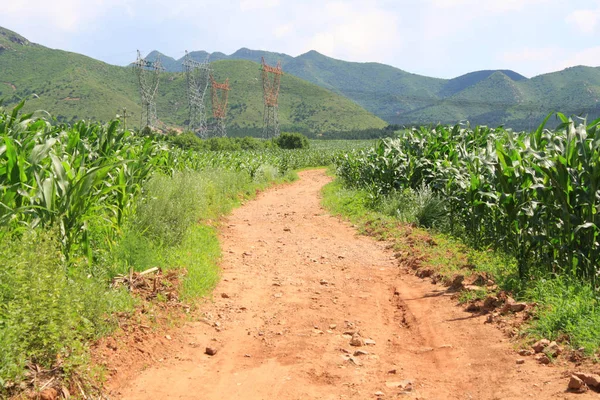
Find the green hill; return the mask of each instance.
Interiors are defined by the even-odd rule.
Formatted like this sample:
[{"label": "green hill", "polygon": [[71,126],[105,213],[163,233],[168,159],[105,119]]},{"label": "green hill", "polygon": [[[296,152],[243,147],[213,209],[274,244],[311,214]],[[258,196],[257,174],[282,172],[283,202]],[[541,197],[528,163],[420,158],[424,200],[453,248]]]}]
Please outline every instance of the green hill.
[{"label": "green hill", "polygon": [[[423,123],[441,122],[445,118],[450,118],[456,121],[463,120],[468,120],[472,123],[478,123],[494,125],[502,124],[506,114],[504,110],[513,107],[517,107],[523,102],[525,97],[517,83],[504,73],[496,70],[483,79],[477,82],[452,95],[442,99],[430,106],[415,111],[400,117]],[[493,92],[493,101],[489,98]]]},{"label": "green hill", "polygon": [[409,73],[393,67],[377,63],[359,63],[342,61],[327,57],[315,51],[310,51],[285,64],[284,70],[309,81],[330,89],[355,101],[385,120],[390,120],[398,113],[406,112],[423,106],[429,102],[431,98],[437,98],[436,94],[441,88],[445,81],[441,79],[431,78]]},{"label": "green hill", "polygon": [[[79,54],[51,49],[32,43],[15,33],[0,27],[0,98],[8,105],[14,104],[24,98],[30,98],[25,107],[29,110],[47,110],[64,122],[80,119],[108,120],[115,117],[119,109],[125,107],[134,114],[132,120],[136,126],[140,115],[139,96],[135,76],[131,68],[110,65]],[[282,129],[294,129],[317,132],[385,127],[386,123],[348,99],[286,73],[281,80],[280,110],[279,117]],[[229,78],[231,88],[229,102],[228,126],[262,128],[263,114],[262,89],[258,64],[242,60],[224,60],[213,63],[214,74],[218,80]],[[164,73],[161,78],[157,103],[159,119],[169,126],[184,126],[187,118],[187,103],[185,89],[185,76],[181,73]]]},{"label": "green hill", "polygon": [[[502,124],[517,129],[529,128],[553,111],[596,118],[600,116],[600,67],[574,67],[528,79],[514,71],[506,70],[475,71],[449,80],[416,75],[384,64],[348,62],[331,58],[314,51],[295,57],[280,53],[243,48],[230,55],[216,52],[209,55],[216,74],[222,81],[228,76],[232,87],[228,123],[230,127],[258,128],[262,126],[262,100],[258,64],[263,56],[270,65],[281,60],[284,71],[280,109],[280,119],[282,128],[316,132],[381,127],[386,123],[405,124],[454,123],[461,120],[490,125]],[[25,97],[37,96],[27,104],[28,109],[49,109],[62,120],[89,118],[105,120],[114,117],[118,108],[125,107],[139,119],[139,98],[135,77],[130,68],[109,65],[82,55],[47,48],[33,43],[13,32],[0,28],[0,96],[10,105]],[[162,63],[169,72],[162,77],[158,101],[159,118],[169,126],[184,126],[187,118],[185,85],[181,72],[182,58],[177,60],[161,54]],[[204,61],[209,53],[202,51],[191,51],[189,56],[198,61]],[[146,57],[151,60],[161,53],[154,51]]]},{"label": "green hill", "polygon": [[573,67],[565,70],[528,79],[513,80],[503,72],[496,71],[485,79],[451,96],[439,100],[427,107],[400,116],[393,122],[402,123],[425,123],[467,120],[473,124],[504,125],[519,129],[529,129],[534,127],[550,112],[559,111],[569,115],[577,115],[594,119],[600,117],[600,68],[584,67]]},{"label": "green hill", "polygon": [[437,93],[440,97],[445,98],[462,91],[469,87],[474,85],[486,79],[495,73],[500,72],[509,78],[514,81],[526,80],[527,78],[513,71],[507,70],[483,70],[473,72],[448,80],[441,90]]},{"label": "green hill", "polygon": [[[282,127],[307,129],[312,132],[335,131],[354,129],[364,129],[372,127],[383,127],[387,124],[348,99],[302,80],[286,73],[281,80],[281,92],[279,108],[279,119]],[[229,95],[228,125],[241,127],[260,128],[263,123],[263,103],[259,64],[250,61],[240,60],[224,60],[211,63],[216,81],[223,81],[228,77],[231,88]],[[159,109],[167,111],[171,118],[164,122],[183,121],[187,118],[187,106],[185,94],[185,78],[183,74],[174,74],[161,82],[163,89],[159,92],[158,105]]]},{"label": "green hill", "polygon": [[13,104],[24,98],[29,98],[27,109],[31,110],[44,109],[63,120],[72,120],[81,118],[105,120],[114,117],[119,107],[125,107],[136,112],[139,108],[134,77],[130,69],[106,64],[85,56],[59,50],[55,50],[31,43],[26,40],[19,40],[20,36],[7,30],[0,28],[0,90],[0,97],[8,105]]},{"label": "green hill", "polygon": [[556,111],[577,115],[586,115],[590,118],[600,117],[600,68],[586,67],[575,67],[529,79],[511,70],[488,70],[471,72],[449,80],[416,75],[390,66],[377,63],[360,63],[337,60],[312,51],[294,58],[284,54],[245,49],[241,49],[233,54],[213,53],[210,59],[246,59],[258,62],[263,55],[271,65],[281,59],[284,71],[349,98],[389,123],[410,124],[442,122],[451,123],[467,119],[471,122],[493,125],[503,124],[518,129],[528,128],[536,121],[543,119],[549,112]]}]

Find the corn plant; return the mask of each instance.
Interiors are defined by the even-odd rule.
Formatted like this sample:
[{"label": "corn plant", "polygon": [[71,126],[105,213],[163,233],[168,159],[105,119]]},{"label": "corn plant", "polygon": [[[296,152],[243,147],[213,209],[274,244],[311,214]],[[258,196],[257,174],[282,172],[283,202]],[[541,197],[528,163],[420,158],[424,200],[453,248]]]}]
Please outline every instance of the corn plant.
[{"label": "corn plant", "polygon": [[600,258],[600,246],[598,241],[600,221],[598,214],[600,204],[600,119],[587,124],[585,120],[575,121],[557,112],[560,125],[553,131],[544,128],[551,115],[533,132],[516,132],[501,128],[495,129],[479,126],[473,128],[461,125],[412,129],[402,132],[399,138],[382,140],[372,149],[349,154],[337,160],[338,175],[349,185],[367,190],[375,197],[406,189],[417,190],[424,186],[429,187],[444,200],[449,220],[449,232],[464,238],[476,247],[496,247],[512,255],[518,260],[520,278],[527,279],[543,274],[567,274],[596,283]]}]

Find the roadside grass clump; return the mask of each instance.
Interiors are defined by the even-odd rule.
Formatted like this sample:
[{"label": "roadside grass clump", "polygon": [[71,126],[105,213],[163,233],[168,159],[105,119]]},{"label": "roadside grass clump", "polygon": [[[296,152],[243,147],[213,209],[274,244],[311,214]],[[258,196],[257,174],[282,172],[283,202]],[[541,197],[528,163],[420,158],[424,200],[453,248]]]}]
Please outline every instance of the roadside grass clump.
[{"label": "roadside grass clump", "polygon": [[541,279],[534,282],[526,289],[525,297],[540,304],[536,313],[535,318],[528,327],[528,331],[537,336],[557,340],[567,338],[570,345],[575,349],[583,347],[588,355],[594,354],[600,347],[600,302],[597,291],[589,284],[563,277],[555,277],[551,279]]},{"label": "roadside grass clump", "polygon": [[198,220],[202,211],[206,209],[216,195],[214,186],[199,173],[186,171],[176,173],[171,177],[160,174],[153,176],[144,186],[133,221],[134,228],[145,235],[159,246],[170,246],[180,243],[187,229]]},{"label": "roadside grass clump", "polygon": [[125,291],[109,289],[104,282],[78,270],[69,269],[61,252],[61,247],[55,231],[27,230],[15,236],[3,231],[2,239],[5,244],[0,250],[0,258],[3,264],[0,270],[0,364],[0,388],[4,389],[9,382],[17,382],[22,379],[27,363],[36,364],[48,368],[58,365],[65,375],[85,360],[84,340],[94,339],[114,329],[113,313],[130,310],[133,304],[132,298]]},{"label": "roadside grass clump", "polygon": [[447,213],[444,201],[427,186],[424,186],[416,190],[408,188],[402,191],[393,191],[388,194],[375,198],[373,208],[387,215],[392,216],[405,223],[414,224],[422,227],[442,229],[446,227],[448,222]]},{"label": "roadside grass clump", "polygon": [[218,282],[220,274],[218,263],[221,257],[221,251],[216,228],[211,226],[203,225],[195,225],[190,228],[180,244],[169,250],[165,256],[166,261],[169,268],[180,269],[185,272],[185,278],[180,293],[180,298],[185,301],[191,301],[201,296],[208,295]]}]

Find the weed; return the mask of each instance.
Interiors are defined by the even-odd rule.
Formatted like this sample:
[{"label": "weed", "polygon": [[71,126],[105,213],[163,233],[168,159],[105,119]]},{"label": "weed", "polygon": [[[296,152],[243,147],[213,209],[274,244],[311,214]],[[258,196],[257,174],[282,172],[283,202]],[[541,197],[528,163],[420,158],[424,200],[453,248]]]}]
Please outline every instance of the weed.
[{"label": "weed", "polygon": [[5,246],[0,249],[0,257],[3,261],[3,266],[0,270],[0,347],[2,351],[0,357],[0,389],[4,386],[2,380],[17,380],[22,377],[26,362],[33,362],[49,368],[57,362],[57,357],[65,360],[64,369],[73,369],[85,360],[85,350],[81,339],[90,339],[109,332],[113,327],[109,317],[113,312],[128,310],[132,304],[131,298],[124,291],[108,289],[104,282],[83,274],[77,270],[69,270],[60,254],[60,245],[54,232],[38,231],[25,231],[21,237],[4,237]]}]

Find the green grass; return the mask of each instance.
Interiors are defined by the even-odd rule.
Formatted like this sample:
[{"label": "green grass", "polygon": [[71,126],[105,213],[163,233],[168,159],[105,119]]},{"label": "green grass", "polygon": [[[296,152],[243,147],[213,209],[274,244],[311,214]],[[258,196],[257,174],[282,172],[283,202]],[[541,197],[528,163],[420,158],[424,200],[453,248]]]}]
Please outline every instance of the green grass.
[{"label": "green grass", "polygon": [[190,228],[181,244],[167,257],[172,268],[181,268],[187,271],[180,294],[181,298],[185,301],[190,301],[199,297],[208,295],[219,281],[220,273],[218,266],[218,262],[221,257],[221,251],[218,239],[218,234],[215,228],[210,226],[197,225]]},{"label": "green grass", "polygon": [[0,251],[0,258],[4,262],[0,272],[0,362],[0,396],[8,382],[17,382],[24,378],[25,364],[32,363],[45,367],[58,364],[66,375],[86,362],[86,342],[109,332],[114,328],[113,313],[132,310],[133,300],[124,290],[108,288],[104,280],[90,275],[85,271],[72,270],[66,275],[64,258],[60,256],[60,246],[53,231],[26,231],[22,237],[5,234],[3,240],[5,244]]},{"label": "green grass", "polygon": [[[519,280],[516,261],[505,254],[489,250],[474,250],[460,240],[438,232],[407,225],[398,218],[373,209],[372,197],[365,191],[344,188],[340,181],[336,180],[323,188],[323,206],[332,213],[346,218],[355,224],[361,233],[373,236],[378,239],[391,241],[396,252],[422,256],[421,268],[431,268],[444,281],[449,282],[455,274],[462,274],[467,279],[482,273],[492,278],[498,286],[498,290],[505,290],[511,293],[516,299],[537,304],[533,316],[521,329],[520,336],[527,342],[532,342],[540,338],[546,338],[559,341],[575,349],[583,347],[587,355],[595,356],[600,348],[600,311],[598,293],[588,284],[559,277],[526,281]],[[466,302],[485,298],[491,292],[483,287],[475,292],[462,292],[459,296],[459,301]]]},{"label": "green grass", "polygon": [[533,300],[541,305],[537,311],[536,317],[528,327],[528,331],[538,337],[545,337],[553,340],[568,339],[568,343],[575,349],[583,347],[588,355],[596,355],[600,346],[600,307],[598,293],[592,289],[591,285],[582,283],[578,281],[570,281],[560,276],[553,279],[543,279],[531,284],[526,290],[525,297]]}]

